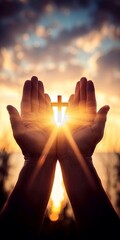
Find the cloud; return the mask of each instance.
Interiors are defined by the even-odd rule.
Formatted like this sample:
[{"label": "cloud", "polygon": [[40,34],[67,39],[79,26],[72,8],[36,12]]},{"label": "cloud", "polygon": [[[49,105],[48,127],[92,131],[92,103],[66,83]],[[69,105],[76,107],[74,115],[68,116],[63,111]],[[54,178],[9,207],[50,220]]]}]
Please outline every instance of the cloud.
[{"label": "cloud", "polygon": [[96,61],[96,78],[98,86],[98,88],[101,88],[104,92],[106,88],[106,91],[114,96],[120,96],[120,48],[114,48],[107,52],[107,53],[100,56],[99,57]]},{"label": "cloud", "polygon": [[106,34],[104,30],[105,30],[105,27],[103,27],[100,31],[92,30],[88,33],[83,36],[78,36],[80,37],[76,38],[74,42],[75,42],[76,47],[81,49],[85,51],[86,52],[90,52],[95,51],[95,49],[101,45],[101,41],[106,37]]},{"label": "cloud", "polygon": [[[28,0],[24,1],[20,0],[18,5],[16,1],[5,1],[0,1],[0,5],[2,10],[0,26],[1,36],[0,44],[1,50],[0,54],[1,56],[0,66],[2,71],[5,70],[7,75],[7,68],[9,68],[9,74],[11,74],[11,78],[15,80],[16,74],[17,72],[17,81],[24,77],[30,76],[33,72],[40,73],[43,79],[48,79],[48,77],[55,82],[56,76],[59,81],[63,78],[63,72],[64,74],[64,78],[69,79],[72,81],[82,75],[83,71],[87,72],[87,63],[84,67],[79,63],[83,64],[81,59],[80,63],[77,58],[77,53],[81,54],[81,51],[85,51],[85,58],[88,53],[87,60],[91,57],[89,54],[94,54],[97,48],[101,46],[102,41],[106,38],[114,40],[120,37],[119,20],[115,22],[115,18],[119,17],[117,13],[117,7],[119,10],[119,5],[117,0],[113,1],[102,0],[96,1],[95,0],[89,1],[80,1],[76,0],[68,1],[52,1],[46,0],[37,1]],[[56,18],[53,22],[54,24],[47,27],[41,24],[40,20],[41,16],[47,16],[48,12],[51,14],[55,11],[60,11],[65,8],[70,9],[71,12],[74,9],[89,9],[89,20],[84,21],[85,24],[75,25],[69,29],[60,26],[60,24],[57,20],[57,27],[55,24]],[[118,79],[118,71],[119,49],[114,49],[112,53],[111,52],[99,57],[98,59],[94,58],[94,67],[104,78],[108,79],[109,71],[114,79]],[[35,46],[34,42],[36,36],[45,42],[45,46]],[[57,36],[53,38],[49,31],[55,29],[59,29]],[[95,72],[94,75],[98,80],[100,75]],[[4,7],[9,5],[10,12]],[[27,45],[30,39],[31,41],[31,45]],[[112,3],[113,11],[110,5]],[[31,40],[31,34],[34,39]],[[72,21],[71,17],[69,21]],[[39,25],[37,24],[39,19]],[[70,17],[69,13],[68,17]]]},{"label": "cloud", "polygon": [[35,12],[27,2],[26,3],[15,1],[8,1],[4,0],[6,1],[0,1],[0,19],[1,17],[0,26],[1,38],[0,43],[0,47],[7,47],[12,46],[17,42],[20,35],[30,31],[30,30],[34,29],[35,24],[36,24],[38,19],[41,15],[39,11]]},{"label": "cloud", "polygon": [[[76,9],[76,10],[81,9],[90,9],[90,22],[86,22],[86,25],[82,26],[78,28],[76,27],[71,31],[63,30],[59,36],[61,41],[65,43],[69,39],[74,37],[72,36],[84,35],[88,31],[94,29],[99,30],[100,27],[107,22],[116,26],[119,27],[120,21],[120,6],[119,1],[115,0],[114,1],[110,0],[111,1],[105,0],[96,0],[98,1],[92,0],[93,1],[87,0],[78,0],[74,1],[74,0],[69,1],[69,0],[64,1],[52,0],[53,1],[48,0],[44,1],[44,0],[38,1],[40,0],[35,0],[17,1],[13,0],[13,1],[2,0],[0,3],[0,28],[1,36],[0,47],[8,47],[12,46],[18,42],[21,35],[25,34],[34,33],[37,26],[39,20],[48,13],[48,8],[50,14],[57,9],[57,11],[61,11],[62,9],[67,8],[71,10]],[[37,32],[39,36],[45,34],[44,30],[39,28]],[[115,35],[116,37],[120,36],[119,30],[117,30]]]},{"label": "cloud", "polygon": [[102,56],[97,60],[97,63],[102,70],[104,67],[104,65],[109,72],[111,68],[114,69],[112,68],[116,69],[120,69],[120,48],[114,48],[116,49],[112,49],[108,52]]},{"label": "cloud", "polygon": [[29,2],[30,6],[36,10],[41,9],[39,10],[43,10],[45,7],[46,6],[51,4],[59,9],[63,8],[67,8],[71,9],[81,7],[87,7],[90,3],[92,1],[88,0],[70,0],[72,1],[66,0],[60,0],[62,1],[56,0],[45,0],[47,1],[43,0],[39,1],[40,0],[33,1],[35,0],[30,0]]},{"label": "cloud", "polygon": [[117,0],[100,0],[102,1],[98,1],[98,8],[99,12],[103,13],[105,15],[106,19],[110,21],[116,25],[119,25],[120,23],[120,2]]},{"label": "cloud", "polygon": [[10,18],[11,16],[15,16],[15,14],[19,14],[19,13],[23,7],[23,3],[19,1],[11,1],[3,0],[1,1],[0,2],[0,19]]},{"label": "cloud", "polygon": [[92,21],[92,25],[96,27],[97,29],[101,28],[104,23],[109,23],[110,25],[112,24],[116,26],[116,27],[120,26],[120,2],[117,0],[111,1],[113,0],[99,0],[93,3],[96,3],[96,8],[92,11],[91,15]]}]

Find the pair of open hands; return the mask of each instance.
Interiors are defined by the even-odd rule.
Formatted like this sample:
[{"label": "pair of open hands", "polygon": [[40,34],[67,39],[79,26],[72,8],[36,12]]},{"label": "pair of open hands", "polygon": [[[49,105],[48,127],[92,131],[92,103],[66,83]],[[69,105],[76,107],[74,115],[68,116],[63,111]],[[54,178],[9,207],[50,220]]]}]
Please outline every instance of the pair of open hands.
[{"label": "pair of open hands", "polygon": [[[55,127],[52,121],[53,113],[50,97],[44,92],[44,88],[43,83],[39,81],[37,77],[33,76],[30,80],[25,81],[21,103],[21,115],[14,106],[8,105],[7,107],[9,114],[14,137],[16,141],[21,149],[24,155],[34,159],[39,159],[47,142],[51,135]],[[69,118],[66,124],[66,126],[73,140],[77,145],[84,158],[88,158],[92,156],[94,150],[97,144],[103,137],[107,113],[109,109],[109,106],[104,106],[96,113],[96,101],[94,85],[92,81],[89,81],[85,78],[81,78],[81,80],[77,82],[74,94],[70,96],[68,103],[67,112],[69,114]],[[60,160],[65,158],[66,154],[71,152],[72,150],[63,128],[61,126],[57,131],[57,126],[55,131],[58,132],[57,133],[52,145],[48,152],[48,156],[50,156],[54,159],[58,159]]]}]

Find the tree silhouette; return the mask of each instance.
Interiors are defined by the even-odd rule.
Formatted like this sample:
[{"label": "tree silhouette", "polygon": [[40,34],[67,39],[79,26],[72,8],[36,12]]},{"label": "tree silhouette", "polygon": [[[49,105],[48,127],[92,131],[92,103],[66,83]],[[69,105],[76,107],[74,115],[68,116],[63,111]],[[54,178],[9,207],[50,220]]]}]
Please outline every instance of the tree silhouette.
[{"label": "tree silhouette", "polygon": [[119,152],[115,152],[115,153],[117,157],[117,162],[114,168],[115,168],[115,177],[116,175],[115,183],[114,188],[115,186],[116,192],[116,207],[119,217],[120,215],[120,153]]},{"label": "tree silhouette", "polygon": [[10,153],[9,154],[5,148],[3,148],[2,150],[1,148],[0,155],[0,209],[2,208],[8,196],[8,192],[5,189],[5,182],[8,176],[9,165],[9,161]]},{"label": "tree silhouette", "polygon": [[3,133],[0,139],[0,211],[3,206],[8,196],[9,192],[6,190],[5,185],[7,179],[9,174],[10,165],[9,164],[9,159],[11,154],[13,150],[12,151],[12,146],[11,135],[9,129],[6,129]]}]

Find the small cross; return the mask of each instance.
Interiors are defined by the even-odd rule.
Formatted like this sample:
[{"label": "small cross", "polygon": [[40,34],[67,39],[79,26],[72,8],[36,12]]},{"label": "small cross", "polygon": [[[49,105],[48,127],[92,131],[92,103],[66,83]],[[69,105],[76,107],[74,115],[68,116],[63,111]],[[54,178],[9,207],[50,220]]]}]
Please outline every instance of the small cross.
[{"label": "small cross", "polygon": [[61,114],[62,107],[67,107],[68,105],[68,103],[66,102],[62,102],[62,96],[60,95],[57,96],[58,101],[57,102],[53,102],[50,104],[54,107],[58,107],[58,122],[61,122],[62,118],[62,112]]}]

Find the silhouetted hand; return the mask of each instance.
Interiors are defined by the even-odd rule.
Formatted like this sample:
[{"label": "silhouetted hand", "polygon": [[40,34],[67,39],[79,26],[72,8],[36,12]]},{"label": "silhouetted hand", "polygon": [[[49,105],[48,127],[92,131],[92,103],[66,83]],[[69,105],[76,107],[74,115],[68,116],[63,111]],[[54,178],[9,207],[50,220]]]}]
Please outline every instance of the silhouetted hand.
[{"label": "silhouetted hand", "polygon": [[[46,152],[50,148],[49,154],[53,158],[55,158],[56,151],[55,150],[56,148],[54,140],[55,140],[55,133],[53,137],[52,130],[53,130],[52,117],[53,113],[52,111],[50,99],[48,95],[44,93],[44,87],[41,81],[38,81],[37,77],[32,76],[31,81],[29,80],[25,81],[25,83],[23,89],[23,94],[21,102],[21,114],[19,114],[16,108],[12,106],[7,106],[8,112],[9,110],[10,119],[14,137],[16,141],[20,147],[25,157],[29,159],[29,158],[38,159],[41,154],[46,154]],[[50,136],[50,140],[51,139],[49,144],[48,149],[43,152],[46,145]]]},{"label": "silhouetted hand", "polygon": [[99,235],[99,239],[101,239],[103,235],[107,238],[109,234],[109,237],[116,235],[116,239],[117,237],[116,233],[120,234],[119,233],[120,224],[119,219],[105,192],[100,179],[91,160],[92,160],[92,155],[97,144],[103,137],[107,114],[109,107],[108,105],[101,107],[97,113],[96,108],[96,101],[94,85],[92,81],[87,81],[87,78],[82,78],[76,85],[75,94],[71,95],[68,106],[67,113],[69,116],[68,120],[65,126],[61,127],[59,133],[57,140],[57,150],[58,158],[60,162],[64,182],[65,186],[73,211],[77,225],[79,234],[80,234],[80,239],[90,239],[88,238],[96,239],[96,233],[95,229],[98,229]]},{"label": "silhouetted hand", "polygon": [[[44,93],[44,88],[42,82],[38,81],[37,77],[32,77],[31,80],[25,81],[23,89],[23,93],[21,103],[21,111],[20,115],[16,108],[10,105],[7,106],[8,111],[10,116],[10,120],[13,132],[14,137],[24,155],[25,163],[21,169],[16,184],[5,205],[0,216],[0,225],[2,225],[2,230],[5,234],[5,240],[8,232],[11,239],[39,239],[42,224],[46,208],[49,200],[54,178],[55,169],[56,163],[56,136],[57,132],[54,126],[51,118],[53,118],[53,113],[49,96]],[[4,232],[4,228],[8,230]]]},{"label": "silhouetted hand", "polygon": [[98,142],[102,139],[104,132],[105,125],[107,113],[109,109],[109,106],[105,106],[101,107],[97,113],[96,110],[96,101],[94,85],[92,81],[87,81],[87,79],[85,78],[80,78],[82,79],[78,82],[77,82],[75,90],[75,94],[71,95],[68,106],[67,112],[69,116],[69,119],[66,125],[66,126],[68,128],[67,132],[65,127],[63,132],[60,131],[59,134],[58,142],[61,142],[61,144],[58,144],[58,158],[61,159],[65,158],[68,152],[68,156],[69,156],[71,152],[70,148],[72,147],[68,144],[71,140],[72,139],[71,145],[72,145],[74,140],[77,145],[84,158],[89,158],[91,157]]}]

